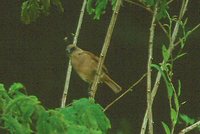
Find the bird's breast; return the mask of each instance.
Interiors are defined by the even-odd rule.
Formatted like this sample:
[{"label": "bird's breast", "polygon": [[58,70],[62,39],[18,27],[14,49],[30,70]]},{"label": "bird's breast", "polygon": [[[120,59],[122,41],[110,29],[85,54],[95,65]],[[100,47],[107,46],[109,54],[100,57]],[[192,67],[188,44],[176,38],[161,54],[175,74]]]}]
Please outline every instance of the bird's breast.
[{"label": "bird's breast", "polygon": [[89,83],[92,83],[93,82],[96,71],[97,65],[93,59],[92,61],[92,58],[90,56],[86,55],[74,55],[76,56],[72,56],[71,61],[72,61],[72,65],[75,70],[81,78],[85,81]]}]

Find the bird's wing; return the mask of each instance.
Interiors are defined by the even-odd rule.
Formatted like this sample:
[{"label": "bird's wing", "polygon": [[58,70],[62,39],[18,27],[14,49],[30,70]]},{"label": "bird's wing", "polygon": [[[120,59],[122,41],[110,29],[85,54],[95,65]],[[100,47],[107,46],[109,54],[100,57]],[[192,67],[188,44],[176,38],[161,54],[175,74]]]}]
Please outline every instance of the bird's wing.
[{"label": "bird's wing", "polygon": [[[98,57],[92,53],[88,51],[86,51],[84,52],[91,56],[94,61],[96,61],[97,65],[99,61],[99,57]],[[103,67],[103,71],[108,74],[108,71],[106,67],[105,66],[104,64]]]}]

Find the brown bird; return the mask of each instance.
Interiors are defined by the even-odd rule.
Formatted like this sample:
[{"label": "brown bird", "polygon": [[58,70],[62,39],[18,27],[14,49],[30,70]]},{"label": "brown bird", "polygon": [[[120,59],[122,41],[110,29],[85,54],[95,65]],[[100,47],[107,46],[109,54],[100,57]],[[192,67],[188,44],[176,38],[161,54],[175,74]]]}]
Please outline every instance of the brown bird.
[{"label": "brown bird", "polygon": [[[90,84],[92,84],[94,80],[97,70],[97,69],[99,58],[92,53],[88,51],[85,51],[78,47],[73,44],[67,46],[67,52],[71,60],[72,66],[77,73],[81,78],[82,79],[86,82]],[[122,89],[121,87],[108,76],[108,72],[105,66],[103,64],[103,66],[100,78],[100,82],[102,82],[106,84],[116,93],[120,92]]]}]

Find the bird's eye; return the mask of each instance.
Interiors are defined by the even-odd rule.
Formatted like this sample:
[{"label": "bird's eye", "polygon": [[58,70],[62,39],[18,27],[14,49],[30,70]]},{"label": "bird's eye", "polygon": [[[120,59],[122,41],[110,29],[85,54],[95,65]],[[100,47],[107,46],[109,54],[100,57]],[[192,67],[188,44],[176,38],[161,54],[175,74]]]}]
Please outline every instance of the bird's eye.
[{"label": "bird's eye", "polygon": [[72,47],[70,51],[72,52],[77,48],[74,47]]}]

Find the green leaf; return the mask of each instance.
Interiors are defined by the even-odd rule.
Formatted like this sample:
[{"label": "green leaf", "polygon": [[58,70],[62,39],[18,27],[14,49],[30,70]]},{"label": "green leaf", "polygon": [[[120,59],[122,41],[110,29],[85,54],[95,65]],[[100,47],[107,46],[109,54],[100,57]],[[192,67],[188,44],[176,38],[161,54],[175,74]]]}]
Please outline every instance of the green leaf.
[{"label": "green leaf", "polygon": [[87,11],[90,15],[93,14],[94,14],[94,19],[100,19],[101,15],[104,14],[108,1],[109,0],[88,0],[87,3]]},{"label": "green leaf", "polygon": [[177,114],[178,114],[172,107],[170,110],[171,120],[174,125],[177,123]]},{"label": "green leaf", "polygon": [[20,83],[14,83],[14,85],[13,83],[9,89],[9,92],[7,92],[11,95],[16,94],[21,94],[19,91],[19,90],[24,89],[26,88]]},{"label": "green leaf", "polygon": [[144,1],[147,5],[154,6],[155,4],[155,0],[144,0]]},{"label": "green leaf", "polygon": [[92,5],[93,5],[94,0],[88,0],[87,3],[87,11],[90,15],[94,13],[95,11],[95,10]]},{"label": "green leaf", "polygon": [[32,129],[31,131],[30,127],[25,127],[21,122],[20,123],[18,119],[13,117],[10,115],[5,115],[3,116],[4,124],[5,128],[8,129],[11,134],[30,134],[32,133]]},{"label": "green leaf", "polygon": [[181,91],[182,85],[180,80],[178,80],[178,96],[182,95],[181,94]]},{"label": "green leaf", "polygon": [[174,98],[174,100],[176,111],[179,111],[180,106],[178,98],[178,97],[175,93]]},{"label": "green leaf", "polygon": [[22,22],[26,23],[24,24],[29,24],[37,19],[40,15],[40,6],[38,2],[36,1],[38,0],[31,0],[23,2],[22,6],[21,17]]},{"label": "green leaf", "polygon": [[161,0],[159,4],[159,8],[158,13],[156,17],[158,20],[159,20],[166,17],[167,15],[167,9],[169,9],[169,7],[167,3],[167,0]]},{"label": "green leaf", "polygon": [[166,123],[162,122],[162,125],[164,129],[166,134],[170,134],[170,129]]},{"label": "green leaf", "polygon": [[112,0],[111,3],[113,11],[114,10],[117,0]]},{"label": "green leaf", "polygon": [[195,119],[192,118],[185,114],[180,114],[179,116],[181,120],[185,122],[187,126],[190,125],[194,124],[195,123]]},{"label": "green leaf", "polygon": [[49,11],[50,5],[50,0],[40,0],[42,9],[44,13],[47,13],[47,16]]},{"label": "green leaf", "polygon": [[5,91],[4,85],[0,83],[0,92],[3,91]]},{"label": "green leaf", "polygon": [[151,64],[151,67],[157,69],[161,74],[165,82],[167,89],[169,98],[170,96],[170,99],[173,95],[174,91],[173,87],[169,81],[166,75],[162,70],[163,69],[159,68],[161,67],[155,64]]},{"label": "green leaf", "polygon": [[163,45],[162,48],[162,53],[164,61],[167,62],[169,60],[170,54],[165,45]]},{"label": "green leaf", "polygon": [[95,19],[99,20],[101,15],[104,14],[108,1],[109,0],[97,0],[96,4],[97,4],[95,11],[95,14],[94,19]]}]

